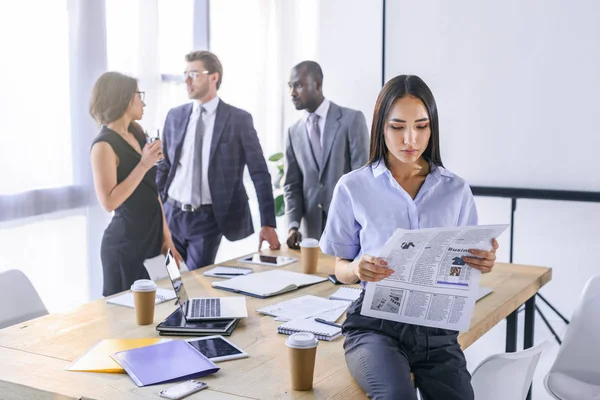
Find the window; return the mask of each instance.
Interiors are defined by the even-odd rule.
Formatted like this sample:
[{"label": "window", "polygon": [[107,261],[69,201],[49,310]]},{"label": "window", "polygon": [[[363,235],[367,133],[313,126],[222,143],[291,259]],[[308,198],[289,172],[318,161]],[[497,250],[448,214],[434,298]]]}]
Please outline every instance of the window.
[{"label": "window", "polygon": [[185,67],[184,56],[193,49],[193,27],[194,5],[192,0],[159,0],[158,5],[158,30],[159,70],[161,74],[178,75],[182,75]]},{"label": "window", "polygon": [[133,0],[125,2],[121,0],[105,0],[106,9],[107,59],[108,70],[121,72],[137,78],[140,89],[146,92],[146,109],[141,124],[145,130],[154,134],[163,127],[165,116],[169,109],[188,101],[184,87],[179,83],[162,80],[163,75],[181,76],[185,68],[184,56],[193,48],[193,32],[194,0]]},{"label": "window", "polygon": [[32,12],[32,2],[10,2],[0,2],[0,36],[2,40],[2,61],[0,65],[0,114],[2,122],[0,133],[0,170],[4,171],[0,188],[0,195],[7,195],[38,189],[68,186],[73,183],[70,102],[69,65],[69,25],[66,1],[37,1]]}]

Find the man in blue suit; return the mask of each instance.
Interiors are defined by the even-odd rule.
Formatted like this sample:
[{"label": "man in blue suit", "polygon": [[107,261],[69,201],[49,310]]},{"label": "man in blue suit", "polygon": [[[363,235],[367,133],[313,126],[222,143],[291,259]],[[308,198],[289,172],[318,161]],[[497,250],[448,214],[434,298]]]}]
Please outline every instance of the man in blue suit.
[{"label": "man in blue suit", "polygon": [[209,51],[197,51],[186,55],[187,66],[185,74],[188,96],[194,102],[171,109],[167,116],[163,133],[163,148],[164,160],[158,164],[157,180],[158,188],[164,203],[165,214],[177,249],[185,260],[188,268],[194,269],[213,264],[223,235],[230,241],[243,239],[254,232],[246,191],[243,182],[243,171],[247,165],[255,187],[260,207],[261,223],[259,246],[266,240],[272,250],[280,247],[275,229],[276,223],[271,180],[251,115],[245,111],[227,104],[216,95],[222,81],[223,70],[219,59]]}]

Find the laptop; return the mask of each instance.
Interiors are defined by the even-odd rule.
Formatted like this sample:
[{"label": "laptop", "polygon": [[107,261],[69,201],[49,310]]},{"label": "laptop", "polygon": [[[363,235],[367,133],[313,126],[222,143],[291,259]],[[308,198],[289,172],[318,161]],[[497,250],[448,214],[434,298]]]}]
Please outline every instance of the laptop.
[{"label": "laptop", "polygon": [[168,251],[165,261],[166,269],[173,286],[182,313],[185,319],[190,321],[213,320],[239,318],[247,318],[246,298],[242,296],[226,297],[188,298],[181,276],[176,263],[170,251]]}]

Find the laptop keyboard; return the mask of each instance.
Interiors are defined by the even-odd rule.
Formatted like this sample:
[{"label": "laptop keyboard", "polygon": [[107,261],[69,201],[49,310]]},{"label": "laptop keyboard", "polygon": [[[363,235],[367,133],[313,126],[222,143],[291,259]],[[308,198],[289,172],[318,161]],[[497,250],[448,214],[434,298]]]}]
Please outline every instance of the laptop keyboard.
[{"label": "laptop keyboard", "polygon": [[219,298],[211,298],[207,299],[193,299],[192,303],[192,307],[191,318],[212,318],[221,316],[221,306]]}]

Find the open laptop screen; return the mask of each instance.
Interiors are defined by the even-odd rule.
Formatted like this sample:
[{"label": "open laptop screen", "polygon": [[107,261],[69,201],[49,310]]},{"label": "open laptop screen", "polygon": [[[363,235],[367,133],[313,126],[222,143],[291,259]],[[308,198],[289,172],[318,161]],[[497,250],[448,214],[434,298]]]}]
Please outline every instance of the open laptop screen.
[{"label": "open laptop screen", "polygon": [[180,307],[184,316],[186,315],[186,304],[188,300],[188,296],[182,281],[180,273],[176,263],[169,249],[166,257],[165,262],[166,269],[172,283],[175,292],[179,302]]}]

